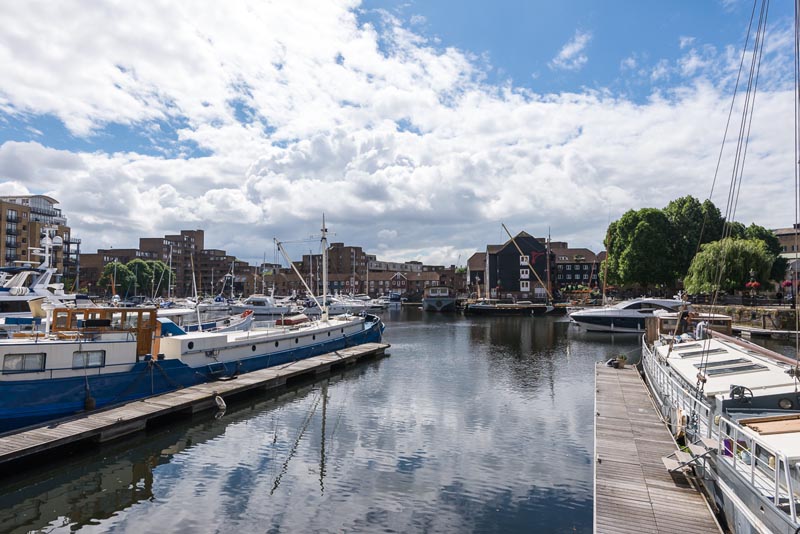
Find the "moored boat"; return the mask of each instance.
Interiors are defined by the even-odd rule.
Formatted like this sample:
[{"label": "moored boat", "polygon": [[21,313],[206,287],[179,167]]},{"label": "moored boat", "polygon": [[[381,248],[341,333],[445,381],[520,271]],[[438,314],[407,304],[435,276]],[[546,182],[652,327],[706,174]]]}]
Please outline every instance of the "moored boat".
[{"label": "moored boat", "polygon": [[456,296],[455,292],[452,288],[444,286],[434,286],[425,288],[422,300],[422,308],[426,311],[435,311],[439,312],[448,311],[455,311],[456,307]]},{"label": "moored boat", "polygon": [[663,461],[669,470],[687,472],[701,479],[709,497],[723,513],[735,533],[763,532],[794,533],[800,529],[800,404],[797,361],[724,333],[730,329],[730,319],[720,315],[668,314],[656,318],[659,324],[657,338],[651,343],[644,337],[642,347],[642,366],[657,407],[677,438],[683,442],[685,451]]},{"label": "moored boat", "polygon": [[666,312],[674,312],[689,304],[681,300],[671,299],[639,298],[621,302],[612,306],[607,306],[599,308],[588,308],[572,312],[568,315],[572,321],[588,331],[618,333],[642,333],[645,329],[645,320],[660,310]]},{"label": "moored boat", "polygon": [[54,309],[47,332],[16,334],[10,339],[0,340],[0,358],[3,362],[0,377],[0,431],[7,430],[71,414],[86,409],[92,409],[142,398],[176,389],[286,363],[364,343],[380,341],[384,326],[379,317],[369,315],[337,317],[295,325],[278,326],[231,332],[199,332],[162,336],[155,309],[133,308]]},{"label": "moored boat", "polygon": [[553,310],[553,306],[543,303],[534,303],[529,301],[504,302],[494,299],[481,299],[475,302],[471,302],[466,305],[464,309],[464,315],[471,315],[506,316],[517,315],[530,316],[537,315],[541,315]]}]

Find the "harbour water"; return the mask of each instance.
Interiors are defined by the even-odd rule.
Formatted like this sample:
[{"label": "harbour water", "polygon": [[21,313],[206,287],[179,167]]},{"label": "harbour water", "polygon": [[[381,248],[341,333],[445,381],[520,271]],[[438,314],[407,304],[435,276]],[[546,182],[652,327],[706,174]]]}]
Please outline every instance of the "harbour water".
[{"label": "harbour water", "polygon": [[460,315],[426,313],[414,308],[384,313],[391,356],[311,383],[296,385],[275,396],[252,397],[230,404],[225,415],[203,414],[120,441],[52,461],[21,474],[3,476],[0,486],[0,531],[175,532],[590,532],[592,528],[592,487],[594,364],[621,353],[638,358],[638,337],[582,334],[562,317],[464,317]]}]

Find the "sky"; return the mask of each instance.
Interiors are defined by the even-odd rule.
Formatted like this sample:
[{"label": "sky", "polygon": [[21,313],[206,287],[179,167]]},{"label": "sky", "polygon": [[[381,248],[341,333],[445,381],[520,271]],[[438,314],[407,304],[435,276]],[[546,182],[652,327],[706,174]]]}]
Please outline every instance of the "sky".
[{"label": "sky", "polygon": [[[324,212],[331,240],[358,246],[384,260],[417,260],[433,264],[464,264],[471,254],[508,239],[502,227],[600,251],[608,223],[632,208],[662,207],[681,195],[709,198],[753,3],[745,0],[670,1],[404,0],[117,2],[32,0],[0,3],[0,65],[0,195],[45,194],[56,198],[84,252],[138,246],[138,237],[157,237],[187,229],[204,229],[206,248],[222,249],[252,263],[275,260],[274,237],[286,243],[292,259],[320,248],[316,241]],[[789,2],[775,2],[769,9],[769,25],[736,220],[776,228],[794,224],[792,15]],[[724,210],[733,160],[731,143],[725,147],[712,200]]]}]

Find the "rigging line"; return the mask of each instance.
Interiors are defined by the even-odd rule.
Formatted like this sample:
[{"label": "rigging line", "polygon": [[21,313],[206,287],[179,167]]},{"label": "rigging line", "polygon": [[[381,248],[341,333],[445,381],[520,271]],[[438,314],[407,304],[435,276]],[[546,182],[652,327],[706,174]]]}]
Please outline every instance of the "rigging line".
[{"label": "rigging line", "polygon": [[[764,43],[766,39],[766,26],[769,7],[768,0],[765,4],[764,16],[763,20],[764,24],[764,28],[761,35],[760,43],[757,44],[758,52],[758,59],[753,61],[756,65],[754,82],[753,84],[751,104],[747,127],[747,131],[745,136],[737,188],[736,197],[733,207],[732,219],[735,219],[735,215],[738,204],[738,200],[741,189],[741,185],[743,177],[746,158],[749,145],[749,140],[754,113],[757,90],[760,72],[761,61],[763,57],[763,53]],[[754,49],[754,55],[756,54]]]},{"label": "rigging line", "polygon": [[752,114],[756,65],[759,60],[758,52],[765,28],[765,6],[768,0],[763,0],[755,37],[748,81],[742,112],[733,166],[726,210],[728,224],[726,237],[731,235],[733,226],[736,200],[738,196],[737,186],[739,185],[737,178],[743,165],[743,153],[749,115]]},{"label": "rigging line", "polygon": [[[721,144],[713,177],[712,184],[708,199],[712,199],[719,171],[731,121],[736,98],[738,91],[745,58],[747,54],[747,50],[751,33],[753,20],[756,7],[758,0],[754,0],[749,23],[748,24],[746,37],[733,91],[733,96],[729,110],[724,131],[723,139]],[[700,234],[695,253],[699,252],[700,247],[708,218],[708,213],[705,213],[701,227]]]},{"label": "rigging line", "polygon": [[743,139],[744,143],[742,150],[742,160],[739,169],[739,176],[736,191],[736,198],[733,205],[733,211],[731,219],[736,219],[736,209],[739,204],[739,195],[742,190],[742,180],[744,177],[744,165],[747,158],[747,149],[750,145],[750,132],[753,125],[753,116],[756,104],[756,96],[758,93],[758,79],[761,72],[761,60],[764,55],[764,41],[766,41],[767,17],[769,13],[769,1],[764,2],[764,25],[762,30],[760,43],[756,43],[758,58],[756,61],[756,51],[753,50],[755,69],[755,78],[753,81],[753,94],[750,105],[750,114],[747,120],[747,131]]},{"label": "rigging line", "polygon": [[[754,39],[753,50],[739,131],[726,208],[726,222],[723,228],[723,239],[731,235],[744,169],[744,165],[751,128],[761,62],[763,55],[763,45],[765,38],[769,0],[762,0],[757,29]],[[698,398],[703,394],[705,384],[704,375],[708,364],[710,340],[704,340],[702,354],[695,387],[695,393]],[[725,250],[720,262],[712,300],[711,313],[716,309],[719,293],[719,289],[725,269]],[[691,416],[694,417],[694,409]],[[743,53],[747,51],[746,46]]]},{"label": "rigging line", "polygon": [[795,211],[794,238],[794,264],[792,270],[792,298],[794,303],[795,327],[795,357],[796,361],[795,372],[795,392],[798,392],[798,376],[800,372],[800,334],[800,316],[797,309],[797,288],[798,240],[798,224],[800,224],[800,200],[798,196],[800,192],[800,109],[798,102],[800,98],[800,2],[796,1],[794,17],[795,28],[794,69],[795,94],[794,101],[794,145]]}]

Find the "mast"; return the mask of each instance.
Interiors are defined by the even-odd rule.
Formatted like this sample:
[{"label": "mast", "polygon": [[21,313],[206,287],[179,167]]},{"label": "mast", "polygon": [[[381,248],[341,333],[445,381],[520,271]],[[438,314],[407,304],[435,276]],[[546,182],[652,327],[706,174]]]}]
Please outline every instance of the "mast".
[{"label": "mast", "polygon": [[[549,290],[548,286],[544,284],[533,266],[530,261],[530,258],[525,262],[533,273],[537,280],[545,290],[547,294],[549,301],[552,301],[552,295]],[[510,238],[512,242],[519,252],[520,256],[526,256],[521,249],[517,243],[515,239],[511,234],[505,225],[501,223],[502,226]],[[548,265],[549,263],[549,257],[548,259]]]},{"label": "mast", "polygon": [[167,299],[170,300],[171,298],[171,289],[172,259],[172,253],[173,251],[172,244],[170,244],[169,260],[168,287],[168,292]]},{"label": "mast", "polygon": [[328,254],[327,231],[325,224],[325,218],[323,213],[323,219],[322,224],[321,235],[323,279],[323,296],[321,320],[326,321],[328,320],[327,289],[328,291]]},{"label": "mast", "polygon": [[546,262],[547,289],[548,294],[552,294],[551,278],[550,265],[551,241],[550,228],[548,227],[547,249]]}]

